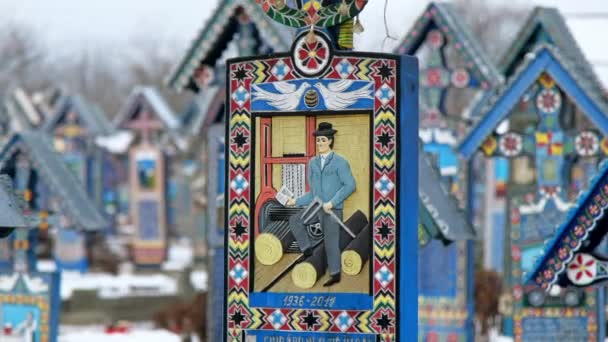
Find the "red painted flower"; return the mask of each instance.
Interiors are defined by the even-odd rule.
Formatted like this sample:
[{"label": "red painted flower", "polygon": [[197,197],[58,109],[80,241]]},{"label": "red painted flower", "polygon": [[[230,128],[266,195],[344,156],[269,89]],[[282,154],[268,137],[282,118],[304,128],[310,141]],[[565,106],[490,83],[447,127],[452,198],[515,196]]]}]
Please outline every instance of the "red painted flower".
[{"label": "red painted flower", "polygon": [[442,78],[442,70],[438,69],[431,69],[426,72],[427,84],[432,87],[435,86],[441,86],[443,85]]},{"label": "red painted flower", "polygon": [[567,249],[562,247],[558,250],[558,254],[559,258],[563,260],[563,259],[567,258],[568,254],[568,250]]},{"label": "red painted flower", "polygon": [[551,113],[557,111],[561,105],[561,98],[558,92],[552,89],[543,89],[538,95],[536,101],[537,106],[540,110],[544,112]]},{"label": "red painted flower", "polygon": [[328,52],[326,48],[322,42],[318,40],[311,42],[306,42],[299,48],[298,52],[298,56],[302,63],[305,67],[313,70],[319,68],[319,67],[327,57]]},{"label": "red painted flower", "polygon": [[600,210],[599,211],[599,207],[596,205],[591,205],[589,208],[589,212],[594,216],[598,215]]},{"label": "red painted flower", "polygon": [[514,261],[519,261],[521,258],[521,252],[518,246],[513,246],[511,252],[512,257]]},{"label": "red painted flower", "polygon": [[577,152],[582,156],[591,156],[595,154],[599,149],[599,139],[596,134],[590,131],[584,131],[579,134],[575,139],[575,147]]},{"label": "red painted flower", "polygon": [[523,288],[519,285],[517,285],[513,287],[513,295],[514,299],[519,300],[523,297]]},{"label": "red painted flower", "polygon": [[585,254],[577,254],[573,261],[568,265],[568,272],[567,270],[568,278],[575,284],[580,285],[584,285],[588,284],[592,282],[596,275],[596,261],[591,255]]},{"label": "red painted flower", "polygon": [[553,274],[554,274],[552,270],[545,270],[543,273],[544,278],[547,279],[551,279],[553,278]]}]

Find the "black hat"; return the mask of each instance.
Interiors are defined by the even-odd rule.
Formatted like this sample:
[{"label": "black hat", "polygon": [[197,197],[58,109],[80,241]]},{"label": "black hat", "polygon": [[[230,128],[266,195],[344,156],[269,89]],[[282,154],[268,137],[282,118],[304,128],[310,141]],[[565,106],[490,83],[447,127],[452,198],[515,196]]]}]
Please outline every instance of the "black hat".
[{"label": "black hat", "polygon": [[317,130],[314,131],[313,135],[316,136],[326,136],[331,137],[338,131],[333,129],[332,124],[327,122],[320,122],[318,126]]}]

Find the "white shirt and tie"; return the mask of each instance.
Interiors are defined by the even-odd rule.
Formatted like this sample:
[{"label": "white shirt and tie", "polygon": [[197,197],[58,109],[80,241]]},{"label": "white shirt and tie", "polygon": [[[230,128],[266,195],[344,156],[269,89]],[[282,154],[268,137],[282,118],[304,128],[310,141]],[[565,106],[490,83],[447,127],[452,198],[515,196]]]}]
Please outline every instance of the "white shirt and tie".
[{"label": "white shirt and tie", "polygon": [[323,169],[328,158],[332,152],[327,152],[329,153],[321,154],[319,155],[321,159],[321,169]]}]

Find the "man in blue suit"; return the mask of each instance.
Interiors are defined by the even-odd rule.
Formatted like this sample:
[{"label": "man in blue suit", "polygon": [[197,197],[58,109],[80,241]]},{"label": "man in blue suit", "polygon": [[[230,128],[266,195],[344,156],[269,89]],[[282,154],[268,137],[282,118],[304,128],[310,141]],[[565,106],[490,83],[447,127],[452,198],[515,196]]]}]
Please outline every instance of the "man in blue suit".
[{"label": "man in blue suit", "polygon": [[[343,203],[355,190],[355,181],[349,163],[341,156],[332,151],[334,143],[335,132],[331,123],[321,122],[313,134],[316,139],[318,154],[309,161],[307,172],[310,191],[298,198],[288,200],[287,206],[293,206],[304,207],[310,204],[315,197],[323,200],[323,210],[319,211],[318,218],[323,230],[324,247],[327,257],[327,261],[330,278],[323,286],[330,286],[340,281],[341,263],[339,243],[341,226],[328,214],[333,210],[337,217],[342,219]],[[291,217],[290,222],[290,228],[305,256],[312,256],[312,245],[306,229],[307,222],[302,222],[299,214]]]}]

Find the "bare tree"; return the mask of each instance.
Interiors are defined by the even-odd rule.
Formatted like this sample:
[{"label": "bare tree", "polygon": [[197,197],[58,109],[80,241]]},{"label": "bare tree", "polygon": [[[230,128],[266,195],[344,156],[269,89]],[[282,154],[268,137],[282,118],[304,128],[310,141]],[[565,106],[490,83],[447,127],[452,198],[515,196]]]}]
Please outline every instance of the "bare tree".
[{"label": "bare tree", "polygon": [[500,55],[513,39],[526,17],[529,9],[512,2],[503,3],[491,2],[484,0],[455,0],[454,4],[462,15],[462,18],[475,36],[494,61],[498,61]]},{"label": "bare tree", "polygon": [[30,84],[34,86],[43,86],[48,81],[43,73],[40,72],[43,64],[47,55],[46,49],[39,38],[36,32],[29,26],[13,21],[8,21],[0,24],[0,88],[4,90],[17,86],[25,84]]}]

